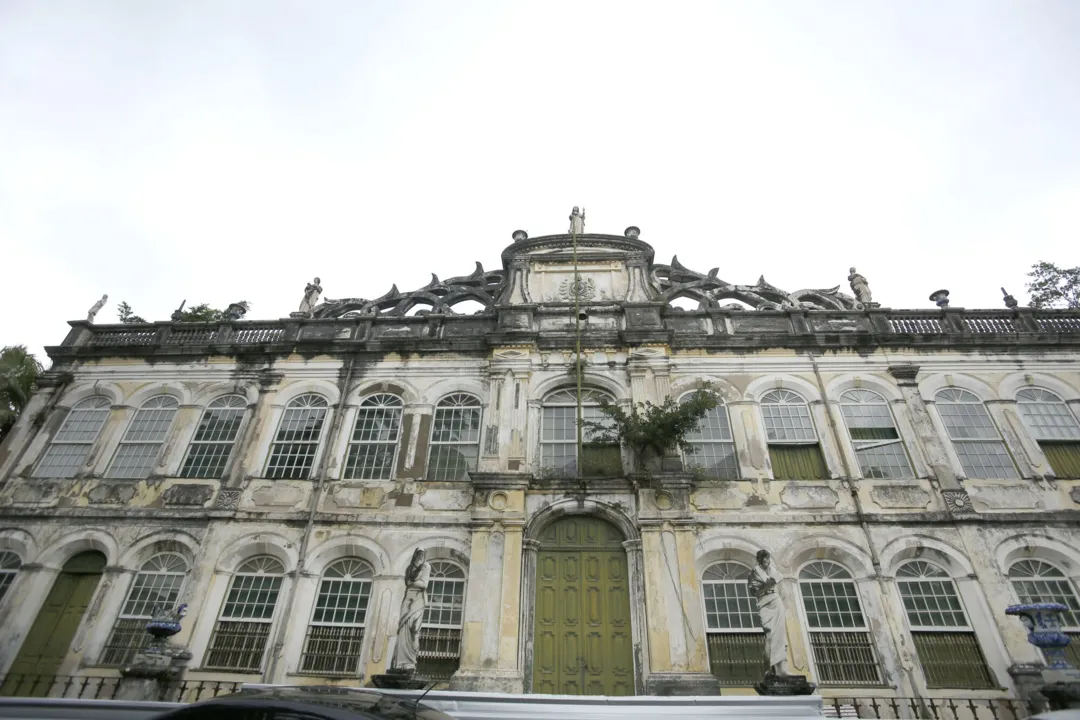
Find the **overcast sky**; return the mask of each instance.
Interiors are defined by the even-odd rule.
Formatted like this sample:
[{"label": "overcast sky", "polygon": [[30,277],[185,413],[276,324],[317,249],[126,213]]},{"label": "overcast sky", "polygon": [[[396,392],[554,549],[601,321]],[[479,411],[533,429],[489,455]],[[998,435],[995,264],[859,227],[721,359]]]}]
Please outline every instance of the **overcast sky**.
[{"label": "overcast sky", "polygon": [[851,264],[868,278],[876,300],[891,308],[930,307],[929,292],[946,286],[955,306],[1002,308],[1000,286],[1023,298],[1026,269],[1037,260],[1080,265],[1080,3],[1075,0],[761,0],[693,2],[403,2],[243,0],[0,0],[0,260],[5,293],[0,308],[0,344],[52,345],[106,291],[110,300],[97,322],[111,322],[122,299],[150,320],[164,320],[179,303],[251,301],[250,318],[280,318],[297,309],[306,283],[318,274],[328,297],[377,297],[395,282],[402,291],[472,271],[476,259],[491,269],[519,227],[534,236],[565,231],[571,206],[587,207],[587,232],[617,233],[637,224],[661,262],[679,261],[732,282],[752,284],[760,275],[785,290],[843,285]]}]

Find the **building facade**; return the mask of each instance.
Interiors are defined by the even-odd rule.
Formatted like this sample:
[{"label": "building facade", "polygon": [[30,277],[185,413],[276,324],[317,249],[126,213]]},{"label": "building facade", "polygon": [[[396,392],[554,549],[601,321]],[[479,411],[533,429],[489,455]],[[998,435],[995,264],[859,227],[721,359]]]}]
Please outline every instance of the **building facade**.
[{"label": "building facade", "polygon": [[[364,685],[390,665],[409,557],[423,547],[432,566],[418,672],[460,689],[607,695],[748,692],[763,670],[761,629],[744,580],[758,550],[769,550],[782,577],[791,667],[833,694],[914,697],[1016,697],[1044,661],[1005,606],[1021,601],[1050,600],[1068,603],[1067,630],[1080,635],[1080,312],[1043,310],[886,309],[833,290],[782,291],[766,282],[736,286],[678,264],[658,265],[635,227],[623,235],[514,236],[497,271],[483,271],[374,299],[326,300],[298,318],[202,324],[97,325],[74,321],[28,407],[0,451],[0,675],[115,676],[146,640],[142,628],[156,605],[188,604],[181,640],[193,651],[189,679]],[[674,454],[649,471],[617,447],[588,442],[576,457],[577,363],[581,362],[583,415],[594,418],[603,396],[626,407],[711,388],[723,399],[689,438],[696,452]]]}]

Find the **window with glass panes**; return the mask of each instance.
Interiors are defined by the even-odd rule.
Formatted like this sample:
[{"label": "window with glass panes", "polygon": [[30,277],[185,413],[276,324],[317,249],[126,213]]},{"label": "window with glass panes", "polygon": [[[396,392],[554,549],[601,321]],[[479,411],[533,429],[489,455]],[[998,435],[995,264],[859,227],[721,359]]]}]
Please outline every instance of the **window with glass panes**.
[{"label": "window with glass panes", "polygon": [[476,470],[479,452],[481,420],[481,402],[471,395],[460,393],[451,395],[439,401],[434,414],[426,479],[434,481],[450,481],[463,480],[467,472]]},{"label": "window with glass panes", "polygon": [[1080,478],[1080,424],[1066,403],[1054,393],[1038,388],[1024,388],[1017,393],[1017,407],[1021,416],[1046,457],[1056,476],[1060,478]]},{"label": "window with glass panes", "polygon": [[1069,609],[1060,615],[1062,630],[1073,639],[1066,648],[1067,657],[1074,667],[1080,667],[1080,601],[1072,581],[1057,567],[1048,562],[1037,559],[1024,559],[1010,565],[1008,575],[1018,599],[1022,604],[1039,603],[1061,603]]},{"label": "window with glass panes", "polygon": [[991,689],[997,687],[974,632],[969,623],[954,582],[943,569],[929,562],[919,560],[906,563],[897,570],[896,581],[905,610],[915,647],[929,688]]},{"label": "window with glass panes", "polygon": [[818,678],[822,684],[850,685],[880,685],[882,680],[876,652],[863,613],[856,585],[849,571],[839,564],[828,561],[815,561],[804,567],[799,574],[799,585],[807,622],[813,656]]},{"label": "window with glass panes", "polygon": [[153,557],[144,564],[136,575],[102,653],[100,664],[111,666],[126,666],[132,661],[137,653],[148,645],[151,637],[146,631],[146,624],[157,609],[174,609],[189,567],[183,557],[174,553],[163,553]]},{"label": "window with glass panes", "polygon": [[48,478],[73,478],[84,463],[109,416],[111,404],[107,397],[95,396],[81,401],[72,408],[46,450],[34,472],[35,477]]},{"label": "window with glass panes", "polygon": [[367,562],[356,558],[344,558],[331,563],[325,570],[320,582],[318,595],[305,638],[299,668],[299,672],[319,675],[352,676],[357,674],[365,628],[366,614],[369,606],[373,569]]},{"label": "window with glass panes", "polygon": [[348,479],[387,480],[392,479],[402,420],[403,404],[401,398],[388,394],[378,394],[364,398],[358,409],[348,450],[343,478]]},{"label": "window with glass panes", "polygon": [[[577,398],[576,389],[563,389],[552,393],[544,399],[542,410],[541,433],[541,467],[559,476],[578,477],[577,440]],[[582,476],[615,476],[621,472],[621,460],[618,445],[594,442],[596,432],[584,428],[583,433],[583,449]],[[600,422],[606,419],[599,409],[601,399],[611,400],[610,396],[592,389],[582,389],[582,420]]]},{"label": "window with glass panes", "polygon": [[738,563],[726,561],[716,563],[708,567],[703,575],[702,587],[707,625],[707,642],[711,671],[722,684],[740,686],[751,685],[759,681],[767,669],[764,658],[764,635],[761,627],[755,598],[749,594],[747,582],[750,569]]},{"label": "window with glass panes", "polygon": [[778,389],[765,394],[762,398],[760,406],[764,421],[771,462],[775,479],[794,480],[827,479],[828,474],[808,405],[804,398],[795,392],[784,389]]},{"label": "window with glass panes", "polygon": [[965,473],[972,478],[994,479],[1015,478],[1018,474],[1012,459],[999,433],[982,401],[971,392],[958,388],[947,388],[937,393],[935,403]]},{"label": "window with glass panes", "polygon": [[106,474],[109,478],[141,479],[149,476],[157,461],[179,406],[178,399],[168,395],[159,395],[148,400],[137,410],[118,447]]},{"label": "window with glass panes", "polygon": [[[709,411],[687,435],[685,439],[693,447],[691,452],[683,452],[684,464],[696,472],[713,479],[738,479],[738,470],[730,422],[726,407],[721,403]],[[693,394],[689,393],[682,397],[681,402],[687,402]]]},{"label": "window with glass panes", "polygon": [[890,408],[882,396],[867,390],[857,389],[842,393],[840,400],[840,408],[850,435],[863,476],[867,478],[910,478],[914,476],[908,456],[895,424]]},{"label": "window with glass panes", "polygon": [[328,404],[324,397],[313,394],[306,394],[291,400],[284,410],[271,450],[265,477],[272,479],[309,479],[319,445],[322,430],[328,410]]},{"label": "window with glass panes", "polygon": [[236,394],[217,398],[210,402],[203,414],[188,449],[188,453],[180,473],[180,477],[218,479],[223,477],[242,424],[247,407],[247,400]]},{"label": "window with glass panes", "polygon": [[2,602],[5,595],[14,582],[16,576],[21,566],[21,559],[16,553],[9,551],[0,551],[0,602]]},{"label": "window with glass panes", "polygon": [[425,594],[427,607],[420,633],[417,672],[422,677],[433,679],[446,679],[457,670],[459,663],[466,578],[464,570],[455,563],[443,560],[429,561],[431,571]]},{"label": "window with glass panes", "polygon": [[226,670],[255,673],[261,669],[285,570],[281,562],[272,556],[259,556],[249,559],[240,565],[234,575],[212,634],[203,664],[204,669]]}]

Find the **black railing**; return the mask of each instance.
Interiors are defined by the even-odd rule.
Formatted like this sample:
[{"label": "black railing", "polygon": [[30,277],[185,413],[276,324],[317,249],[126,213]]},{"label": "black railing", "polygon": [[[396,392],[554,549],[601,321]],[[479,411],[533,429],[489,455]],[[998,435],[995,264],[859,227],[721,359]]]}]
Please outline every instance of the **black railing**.
[{"label": "black railing", "polygon": [[865,697],[854,698],[834,697],[823,697],[825,718],[866,718],[876,720],[1022,720],[1048,708],[1021,700],[1002,698],[976,699],[954,698],[921,698],[901,697],[887,698]]},{"label": "black railing", "polygon": [[[0,697],[38,697],[95,700],[115,700],[120,689],[121,677],[58,675],[10,674],[0,677]],[[142,699],[151,700],[179,702],[194,702],[238,691],[243,683],[230,681],[200,680],[185,680],[164,689],[161,697]]]}]

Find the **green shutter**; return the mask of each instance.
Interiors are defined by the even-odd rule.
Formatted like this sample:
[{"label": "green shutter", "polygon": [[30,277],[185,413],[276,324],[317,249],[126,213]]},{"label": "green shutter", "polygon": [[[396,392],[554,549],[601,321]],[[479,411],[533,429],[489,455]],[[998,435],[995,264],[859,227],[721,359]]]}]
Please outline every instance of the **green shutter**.
[{"label": "green shutter", "polygon": [[1040,446],[1056,476],[1060,478],[1080,478],[1080,443],[1074,442],[1041,442]]},{"label": "green shutter", "polygon": [[828,472],[819,445],[772,444],[768,446],[775,479],[782,480],[819,480],[828,479]]}]

